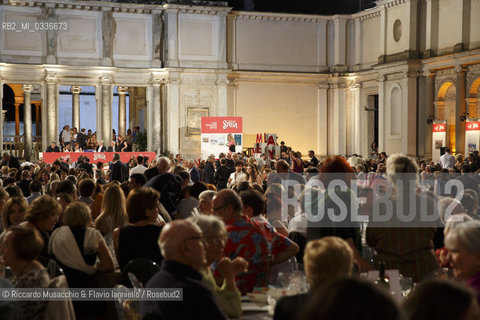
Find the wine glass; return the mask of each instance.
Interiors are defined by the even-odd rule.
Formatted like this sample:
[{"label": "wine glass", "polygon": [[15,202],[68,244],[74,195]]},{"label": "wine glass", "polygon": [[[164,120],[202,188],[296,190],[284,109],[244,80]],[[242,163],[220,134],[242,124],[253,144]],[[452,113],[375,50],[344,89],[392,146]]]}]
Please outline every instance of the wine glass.
[{"label": "wine glass", "polygon": [[404,298],[408,296],[412,289],[413,285],[413,280],[411,277],[407,277],[400,275],[399,280],[403,299]]}]

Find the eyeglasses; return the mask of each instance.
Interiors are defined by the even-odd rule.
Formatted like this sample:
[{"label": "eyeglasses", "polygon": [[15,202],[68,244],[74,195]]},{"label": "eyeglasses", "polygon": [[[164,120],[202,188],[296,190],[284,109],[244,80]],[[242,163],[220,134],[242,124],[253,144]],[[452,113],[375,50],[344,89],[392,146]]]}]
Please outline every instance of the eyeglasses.
[{"label": "eyeglasses", "polygon": [[218,245],[223,245],[227,242],[228,238],[227,236],[218,236],[214,237],[209,237],[205,238],[205,240],[206,242]]},{"label": "eyeglasses", "polygon": [[199,236],[194,236],[183,239],[183,241],[186,241],[199,239],[203,241],[204,240],[202,236],[198,235]]},{"label": "eyeglasses", "polygon": [[215,208],[212,207],[211,211],[215,213],[216,212],[226,207],[227,206],[229,205],[225,204],[219,207]]}]

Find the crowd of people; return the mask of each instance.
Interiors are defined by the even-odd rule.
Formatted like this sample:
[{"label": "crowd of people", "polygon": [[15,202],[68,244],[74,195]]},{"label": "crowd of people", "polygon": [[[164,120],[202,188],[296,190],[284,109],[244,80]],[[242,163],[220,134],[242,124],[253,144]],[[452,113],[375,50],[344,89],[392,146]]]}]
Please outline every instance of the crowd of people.
[{"label": "crowd of people", "polygon": [[[420,319],[478,319],[480,296],[480,234],[479,177],[480,159],[476,151],[466,157],[446,155],[438,162],[419,162],[407,156],[373,152],[370,158],[334,156],[318,159],[312,149],[306,158],[282,144],[279,155],[272,159],[266,154],[256,158],[242,153],[229,152],[201,160],[185,159],[179,154],[149,159],[139,156],[124,164],[117,153],[111,163],[90,163],[88,158],[81,156],[75,164],[58,160],[53,163],[22,163],[8,153],[3,153],[0,177],[1,246],[2,264],[11,270],[0,283],[20,288],[46,288],[52,281],[45,268],[53,261],[62,269],[71,288],[95,287],[99,279],[112,272],[125,270],[132,261],[147,259],[159,265],[161,269],[142,284],[148,288],[183,288],[183,302],[143,301],[141,305],[141,319],[216,319],[237,318],[242,315],[241,296],[266,287],[280,285],[279,274],[287,270],[303,268],[310,289],[304,293],[284,297],[277,301],[274,319]],[[415,195],[417,200],[425,200],[426,206],[410,206],[407,210],[418,212],[438,207],[440,220],[430,224],[389,227],[374,223],[341,225],[310,220],[306,213],[312,208],[326,207],[334,211],[340,209],[330,191],[319,187],[319,180],[327,187],[331,181],[330,173],[340,173],[355,181],[362,191],[353,197],[350,189],[335,189],[337,198],[344,199],[384,193],[386,188]],[[411,294],[400,304],[393,300],[389,292],[360,277],[361,273],[377,268],[384,263],[387,269],[397,269],[405,277],[411,277],[417,285]],[[18,303],[0,303],[0,314],[11,315],[10,319],[44,319],[48,301],[23,301]],[[105,308],[94,303],[74,302],[77,319],[105,319]],[[446,183],[457,179],[465,188],[461,196],[447,192]],[[368,217],[371,204],[368,196],[358,207],[347,205],[350,215],[354,209]],[[444,267],[452,269],[455,282],[435,279],[435,274]],[[399,181],[398,174],[413,174],[414,188]],[[62,144],[72,143],[74,138],[67,125],[62,132]],[[75,142],[89,144],[94,135],[87,139],[81,138],[82,129]],[[286,196],[293,201],[285,208]]]},{"label": "crowd of people", "polygon": [[98,140],[96,132],[92,132],[89,128],[87,132],[85,128],[80,129],[80,133],[76,127],[69,128],[71,127],[69,125],[65,125],[59,135],[60,144],[58,147],[56,142],[51,142],[49,146],[47,147],[46,152],[82,152],[86,151],[109,152],[129,152],[136,151],[138,147],[137,140],[137,134],[141,131],[139,126],[127,130],[126,136],[119,135],[116,134],[115,129],[112,129],[112,140],[107,147],[104,143],[104,140]]}]

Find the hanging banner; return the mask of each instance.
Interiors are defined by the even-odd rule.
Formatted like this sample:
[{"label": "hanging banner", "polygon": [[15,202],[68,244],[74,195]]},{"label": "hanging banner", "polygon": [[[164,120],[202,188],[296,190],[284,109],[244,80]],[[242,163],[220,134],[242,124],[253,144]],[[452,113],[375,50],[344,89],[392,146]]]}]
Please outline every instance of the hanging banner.
[{"label": "hanging banner", "polygon": [[471,118],[466,120],[465,144],[465,156],[467,156],[469,152],[470,153],[476,150],[479,150],[480,138],[480,119],[475,119]]},{"label": "hanging banner", "polygon": [[437,162],[439,161],[441,154],[441,148],[446,147],[446,142],[447,122],[445,121],[434,121],[432,128],[432,161]]},{"label": "hanging banner", "polygon": [[[52,164],[57,158],[61,161],[67,161],[69,158],[72,162],[76,162],[80,156],[88,157],[91,163],[95,163],[100,162],[107,163],[113,161],[113,157],[116,152],[56,152],[46,152],[40,153],[40,157],[45,163]],[[135,158],[140,155],[144,157],[148,157],[150,162],[157,157],[156,156],[155,152],[118,152],[120,157],[120,161],[127,163],[132,157]]]},{"label": "hanging banner", "polygon": [[261,157],[262,154],[267,154],[268,160],[273,160],[276,156],[280,156],[280,147],[277,142],[277,138],[276,134],[270,134],[264,133],[263,136],[260,132],[259,134],[257,134],[256,142],[254,145],[254,157],[256,158]]},{"label": "hanging banner", "polygon": [[214,154],[217,159],[220,153],[225,153],[242,152],[243,136],[242,117],[201,117],[201,149],[202,159],[207,159],[210,154]]}]

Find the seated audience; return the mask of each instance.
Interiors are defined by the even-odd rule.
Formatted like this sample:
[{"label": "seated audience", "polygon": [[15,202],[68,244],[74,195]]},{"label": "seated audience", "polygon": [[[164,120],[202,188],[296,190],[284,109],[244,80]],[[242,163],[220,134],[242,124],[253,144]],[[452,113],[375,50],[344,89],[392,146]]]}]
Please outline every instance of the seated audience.
[{"label": "seated audience", "polygon": [[2,216],[3,232],[7,231],[11,226],[16,226],[25,221],[25,216],[28,209],[28,204],[25,199],[26,198],[20,197],[13,197],[8,199],[3,207],[2,212]]},{"label": "seated audience", "polygon": [[[235,278],[237,274],[245,271],[247,267],[247,263],[242,257],[236,257],[233,261],[226,257],[222,257],[226,241],[228,237],[225,225],[220,219],[214,216],[199,215],[188,219],[196,224],[202,229],[203,236],[206,243],[206,264],[199,270],[202,275],[202,281],[213,293],[219,306],[229,318],[238,318],[242,315],[240,292],[237,287],[235,282]],[[225,277],[224,283],[219,287],[216,283],[212,272],[210,268],[211,264],[218,261],[219,270]]]},{"label": "seated audience", "polygon": [[462,222],[449,231],[445,239],[445,244],[450,254],[450,264],[453,269],[454,276],[466,282],[470,287],[474,289],[480,304],[480,221],[473,221]]},{"label": "seated audience", "polygon": [[[1,251],[5,265],[10,267],[15,275],[12,280],[13,285],[17,288],[47,288],[50,280],[47,272],[45,268],[37,259],[44,246],[42,238],[36,229],[26,226],[13,226],[6,232],[5,240],[1,246]],[[30,301],[18,301],[16,319],[44,320],[45,310],[47,302],[39,299],[35,299]]]},{"label": "seated audience", "polygon": [[311,320],[349,319],[362,320],[400,320],[404,318],[402,312],[388,292],[369,281],[357,278],[348,278],[332,281],[321,287],[310,297],[305,305],[300,311],[302,315],[300,319]]},{"label": "seated audience", "polygon": [[129,195],[126,202],[126,207],[128,218],[130,224],[114,230],[114,243],[117,260],[121,269],[127,265],[129,261],[141,258],[149,259],[159,264],[163,259],[160,249],[157,244],[157,240],[163,227],[156,224],[159,216],[159,196],[158,192],[151,188],[140,188],[132,191]]},{"label": "seated audience", "polygon": [[421,283],[413,290],[403,304],[405,315],[405,320],[414,320],[418,319],[429,320],[461,320],[478,319],[480,315],[478,304],[475,303],[476,299],[475,293],[467,287],[457,282],[441,280],[430,280]]},{"label": "seated audience", "polygon": [[298,319],[299,314],[297,310],[300,310],[307,299],[315,289],[319,288],[327,282],[348,277],[351,274],[353,266],[353,254],[352,250],[346,241],[337,237],[324,237],[324,238],[313,240],[307,243],[303,259],[304,263],[306,277],[311,289],[310,293],[283,297],[276,304],[274,316],[274,320],[289,320]]},{"label": "seated audience", "polygon": [[213,294],[202,282],[202,274],[198,271],[206,265],[206,253],[201,229],[188,220],[178,220],[166,225],[160,236],[159,243],[164,259],[161,269],[147,284],[146,288],[183,288],[183,302],[165,301],[142,301],[142,319],[146,320],[153,319],[195,319],[200,317],[204,319],[223,319],[227,318],[217,304]]},{"label": "seated audience", "polygon": [[50,257],[48,252],[49,234],[55,226],[62,211],[60,204],[52,197],[44,195],[32,202],[26,214],[26,220],[25,225],[37,229],[40,233],[44,241],[44,246],[40,254],[40,258],[43,258],[42,262],[46,262]]}]

